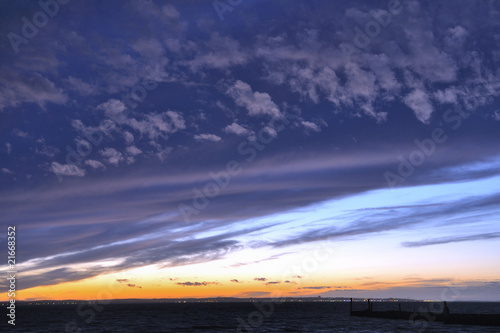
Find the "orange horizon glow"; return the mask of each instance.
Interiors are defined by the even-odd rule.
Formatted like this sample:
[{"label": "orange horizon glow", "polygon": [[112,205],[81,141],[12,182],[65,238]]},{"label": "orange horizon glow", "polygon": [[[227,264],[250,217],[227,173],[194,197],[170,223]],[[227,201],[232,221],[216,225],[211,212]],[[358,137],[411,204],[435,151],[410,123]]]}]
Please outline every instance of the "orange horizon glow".
[{"label": "orange horizon glow", "polygon": [[[167,299],[200,298],[230,297],[241,298],[304,297],[315,296],[329,290],[301,290],[300,288],[313,287],[317,285],[308,283],[265,285],[261,282],[251,281],[236,283],[226,282],[219,284],[210,284],[199,286],[180,286],[171,281],[166,284],[154,283],[141,283],[140,287],[131,283],[121,283],[108,276],[95,277],[75,282],[68,282],[47,286],[40,286],[17,291],[15,299],[21,301],[42,301],[85,300],[89,301],[98,300],[141,299]],[[414,283],[398,281],[376,282],[368,287],[364,281],[351,284],[347,284],[343,287],[346,292],[353,290],[353,297],[359,297],[354,291],[361,289],[369,291],[399,287],[413,287]],[[9,301],[8,292],[0,294],[0,303]],[[267,293],[258,297],[257,293]],[[333,295],[327,297],[338,297]]]}]

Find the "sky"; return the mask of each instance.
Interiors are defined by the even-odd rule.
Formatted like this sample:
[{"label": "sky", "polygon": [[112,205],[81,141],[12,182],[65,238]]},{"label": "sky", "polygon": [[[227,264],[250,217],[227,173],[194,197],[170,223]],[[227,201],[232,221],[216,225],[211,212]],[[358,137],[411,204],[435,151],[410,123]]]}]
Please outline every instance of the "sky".
[{"label": "sky", "polygon": [[[500,301],[500,102],[500,3],[495,1],[455,1],[452,7],[446,1],[321,1],[317,0],[115,1],[0,1],[0,243],[7,243],[7,226],[16,226],[17,300],[212,297],[394,297],[424,299]],[[8,300],[6,279],[0,279],[0,301]]]}]

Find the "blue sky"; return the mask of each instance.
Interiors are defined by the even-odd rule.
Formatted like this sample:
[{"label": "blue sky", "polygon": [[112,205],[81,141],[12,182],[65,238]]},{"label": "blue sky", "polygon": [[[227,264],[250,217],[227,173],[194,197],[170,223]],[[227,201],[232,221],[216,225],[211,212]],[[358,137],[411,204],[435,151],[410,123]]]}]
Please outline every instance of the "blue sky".
[{"label": "blue sky", "polygon": [[[0,2],[0,140],[0,199],[3,238],[8,225],[18,226],[18,262],[25,278],[18,283],[29,298],[50,298],[43,286],[77,283],[120,274],[133,276],[145,295],[149,280],[138,271],[171,279],[162,287],[200,290],[240,282],[239,289],[222,295],[270,295],[269,285],[254,285],[257,277],[283,285],[294,280],[301,287],[283,293],[303,295],[305,290],[328,296],[372,295],[439,299],[446,285],[460,285],[460,299],[498,300],[498,279],[500,175],[499,32],[500,7],[494,2],[456,1],[452,7],[444,2],[412,1],[220,1],[92,1]],[[301,275],[289,274],[289,267],[323,245],[333,249],[319,267]]]}]

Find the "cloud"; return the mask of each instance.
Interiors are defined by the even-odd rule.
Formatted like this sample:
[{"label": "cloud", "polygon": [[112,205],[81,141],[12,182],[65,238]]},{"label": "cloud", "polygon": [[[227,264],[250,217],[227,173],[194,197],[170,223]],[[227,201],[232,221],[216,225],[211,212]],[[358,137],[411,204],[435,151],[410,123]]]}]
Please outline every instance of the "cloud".
[{"label": "cloud", "polygon": [[280,284],[280,282],[278,281],[268,281],[270,282],[266,282],[265,285],[271,285]]},{"label": "cloud", "polygon": [[465,28],[459,25],[457,25],[456,27],[450,28],[446,31],[447,35],[444,40],[445,44],[449,47],[451,47],[455,49],[462,47],[464,42],[469,35],[469,34]]},{"label": "cloud", "polygon": [[80,79],[72,76],[69,76],[67,79],[63,80],[69,87],[69,89],[75,91],[81,95],[84,96],[96,95],[99,91],[97,89],[98,87],[92,85],[87,83]]},{"label": "cloud", "polygon": [[85,165],[87,165],[91,167],[93,169],[106,169],[106,168],[101,162],[94,160],[90,159],[85,161]]},{"label": "cloud", "polygon": [[70,176],[83,177],[85,174],[85,170],[80,168],[77,166],[73,164],[61,164],[57,162],[52,162],[50,169],[50,171],[54,173],[55,175],[66,176]]},{"label": "cloud", "polygon": [[229,125],[224,128],[224,132],[229,133],[235,134],[239,136],[246,136],[250,135],[251,131],[234,122],[230,125]]},{"label": "cloud", "polygon": [[134,138],[133,134],[127,131],[125,131],[124,130],[123,135],[127,144],[128,145],[132,144],[134,142]]},{"label": "cloud", "polygon": [[250,116],[271,115],[269,116],[278,117],[280,114],[279,108],[277,106],[272,100],[269,94],[257,92],[253,92],[249,84],[248,84],[239,80],[238,79],[226,92],[235,102],[238,106],[246,108]]},{"label": "cloud", "polygon": [[118,130],[117,124],[113,121],[109,119],[102,120],[102,126],[97,126],[95,127],[91,126],[87,126],[79,119],[72,119],[71,124],[72,128],[79,134],[87,138],[98,138],[104,134],[110,136],[113,134],[111,133]]},{"label": "cloud", "polygon": [[[103,110],[106,116],[122,126],[127,126],[143,135],[147,135],[152,140],[156,140],[159,138],[167,138],[167,135],[174,133],[180,130],[186,129],[185,121],[181,114],[177,112],[169,110],[161,113],[153,112],[144,114],[138,117],[129,117],[126,111],[127,109],[123,102],[115,99],[109,99],[108,101],[97,106],[97,110]],[[81,131],[89,132],[91,129],[87,128],[79,121],[74,121],[72,126]],[[123,131],[124,138],[128,144],[132,143],[134,139],[133,134],[128,131]]]},{"label": "cloud", "polygon": [[106,148],[98,152],[104,159],[105,157],[106,162],[115,166],[119,166],[117,165],[124,160],[122,153],[118,152],[116,149],[112,148]]},{"label": "cloud", "polygon": [[14,172],[13,172],[7,168],[2,168],[1,171],[2,173],[7,174],[14,174]]},{"label": "cloud", "polygon": [[236,279],[231,279],[233,280],[229,280],[232,282],[237,283],[243,283],[241,282],[240,281]]},{"label": "cloud", "polygon": [[7,154],[9,154],[10,155],[12,151],[12,144],[7,142],[8,143],[5,143],[6,150]]},{"label": "cloud", "polygon": [[114,99],[109,99],[109,100],[97,106],[96,110],[103,110],[106,116],[111,119],[119,123],[123,123],[125,120],[126,115],[125,115],[124,111],[126,110],[126,107],[124,103],[118,100]]},{"label": "cloud", "polygon": [[38,73],[19,73],[2,66],[2,71],[3,75],[0,79],[0,110],[9,107],[16,107],[23,103],[35,103],[45,111],[45,106],[48,102],[56,104],[65,104],[67,101],[67,97],[60,88],[57,88],[55,83]]},{"label": "cloud", "polygon": [[496,110],[493,115],[493,117],[492,115],[493,119],[498,120],[496,121],[500,121],[500,110]]},{"label": "cloud", "polygon": [[265,291],[246,291],[248,292],[243,292],[237,295],[237,297],[244,298],[249,298],[254,297],[252,298],[267,297],[273,297],[274,295],[274,293]]},{"label": "cloud", "polygon": [[166,111],[165,114],[169,117],[173,124],[173,128],[175,128],[175,130],[179,130],[186,129],[185,121],[181,114],[177,112],[171,111]]},{"label": "cloud", "polygon": [[139,155],[143,153],[142,150],[138,149],[136,146],[130,146],[126,148],[127,153],[133,156],[135,156]]},{"label": "cloud", "polygon": [[52,158],[55,157],[56,154],[60,152],[58,148],[53,146],[42,145],[42,147],[40,148],[36,148],[35,153],[39,155],[48,157]]},{"label": "cloud", "polygon": [[221,137],[218,136],[214,134],[201,134],[197,135],[194,135],[195,140],[200,141],[209,141],[216,142],[221,141]]},{"label": "cloud", "polygon": [[180,114],[172,111],[166,111],[168,112],[146,114],[143,118],[139,120],[135,118],[127,118],[124,123],[142,134],[146,134],[151,140],[155,140],[161,137],[166,139],[166,135],[173,133],[186,128],[184,120]]},{"label": "cloud", "polygon": [[267,281],[267,278],[254,278],[255,282],[256,281],[264,282]]},{"label": "cloud", "polygon": [[12,130],[12,134],[22,138],[28,138],[30,137],[28,133],[24,131],[19,130],[19,129],[16,128]]},{"label": "cloud", "polygon": [[156,155],[161,162],[165,161],[166,159],[173,149],[174,148],[168,147],[166,147],[164,148],[160,146],[158,146]]},{"label": "cloud", "polygon": [[315,132],[320,132],[321,130],[321,129],[317,124],[310,122],[306,121],[302,121],[301,123],[304,127],[307,130]]},{"label": "cloud", "polygon": [[404,99],[405,104],[413,110],[418,120],[424,123],[428,123],[432,113],[433,113],[433,108],[429,100],[427,93],[420,89],[415,89],[407,95]]},{"label": "cloud", "polygon": [[173,20],[177,20],[180,18],[180,14],[177,10],[174,5],[168,4],[161,7],[161,10],[163,14],[168,19]]},{"label": "cloud", "polygon": [[195,58],[191,60],[182,62],[190,67],[192,72],[196,72],[203,68],[212,68],[222,70],[237,65],[242,65],[248,62],[251,54],[240,49],[239,42],[229,37],[222,36],[218,33],[212,33],[208,42],[203,43],[199,43]]},{"label": "cloud", "polygon": [[[374,166],[386,164],[390,159],[379,151],[330,154],[321,157],[306,152],[299,156],[276,155],[256,161],[244,169],[233,182],[227,199],[220,202],[215,200],[186,227],[178,211],[178,204],[192,200],[188,189],[201,186],[212,180],[204,168],[194,171],[180,171],[174,174],[158,173],[124,178],[110,177],[98,180],[86,179],[85,191],[69,184],[27,193],[14,191],[5,196],[0,208],[4,210],[8,207],[22,207],[22,210],[9,208],[16,217],[13,221],[22,221],[29,246],[24,248],[26,261],[35,258],[42,259],[34,268],[42,269],[89,263],[89,268],[85,271],[70,268],[61,279],[85,276],[95,276],[93,262],[115,260],[120,264],[102,269],[103,273],[158,263],[165,265],[186,265],[197,262],[204,262],[220,258],[244,245],[237,235],[249,235],[257,229],[243,229],[238,222],[287,210],[298,205],[302,207],[339,196],[343,197],[369,189],[365,184],[379,178],[382,172],[374,172]],[[283,234],[271,246],[282,246],[315,241],[329,237],[350,237],[415,226],[433,216],[462,210],[472,212],[481,207],[477,201],[468,199],[464,201],[435,206],[421,206],[398,209],[389,216],[371,211],[341,217],[349,224],[341,226],[322,223],[308,224],[308,230],[298,230],[297,235]],[[343,178],[310,177],[311,175],[342,172]],[[159,194],[152,197],[131,195],[127,193],[141,193],[148,188]],[[48,273],[26,281],[37,282],[53,277]],[[222,227],[240,229],[240,233],[221,233]],[[265,182],[256,182],[264,172],[270,178]],[[267,221],[258,228],[269,228],[273,225]],[[203,233],[213,233],[218,236],[202,237]],[[256,209],[245,209],[250,201]],[[52,259],[44,259],[58,254],[66,254]],[[44,239],[44,247],[39,246],[39,239]],[[39,198],[35,205],[30,196]],[[283,174],[283,162],[288,166]],[[233,208],[228,216],[228,204]],[[165,233],[165,224],[168,228],[171,232]],[[116,230],[116,223],[120,223],[120,229]],[[197,239],[190,239],[194,232]],[[363,175],[374,175],[373,179]],[[489,184],[497,184],[490,179]],[[365,214],[370,219],[362,219]],[[271,245],[265,242],[262,246]]]},{"label": "cloud", "polygon": [[456,80],[458,67],[452,57],[447,53],[442,51],[436,40],[427,18],[417,18],[413,17],[404,28],[403,27],[409,46],[412,52],[408,57],[408,66],[415,72],[424,79],[433,83],[448,83]]},{"label": "cloud", "polygon": [[262,130],[262,132],[267,132],[269,136],[273,138],[277,138],[278,136],[278,135],[277,131],[273,128],[269,126],[265,126]]},{"label": "cloud", "polygon": [[434,93],[434,97],[439,103],[443,104],[445,103],[456,104],[458,101],[457,94],[458,96],[459,92],[455,87],[451,87],[443,90],[439,90]]},{"label": "cloud", "polygon": [[185,282],[180,282],[176,283],[177,285],[186,286],[201,286],[216,285],[220,285],[220,283],[218,282],[204,282],[206,281],[200,282],[192,282],[189,281]]},{"label": "cloud", "polygon": [[136,288],[141,288],[142,290],[142,287],[140,286],[135,285],[137,284],[128,283],[129,281],[129,279],[117,279],[116,281],[127,286],[127,287]]},{"label": "cloud", "polygon": [[161,43],[155,39],[147,39],[143,38],[145,39],[140,39],[136,41],[132,45],[133,49],[139,53],[149,64],[157,62],[159,65],[164,61],[160,60],[164,58],[164,51],[163,47]]},{"label": "cloud", "polygon": [[264,259],[256,260],[249,262],[242,262],[230,265],[230,267],[238,267],[248,265],[255,264],[266,261],[279,259],[282,255],[290,254],[292,252],[285,252],[283,253],[282,253],[265,258]]},{"label": "cloud", "polygon": [[312,286],[308,287],[301,287],[297,289],[311,290],[315,290],[328,289],[333,288],[329,286]]},{"label": "cloud", "polygon": [[460,242],[482,240],[488,240],[493,239],[500,238],[500,232],[495,232],[491,233],[487,233],[471,235],[461,236],[453,236],[420,240],[422,241],[408,242],[404,242],[400,244],[406,247],[418,247],[434,245],[451,243]]},{"label": "cloud", "polygon": [[[45,251],[37,250],[32,258],[40,258],[28,262],[25,266],[25,277],[22,288],[28,288],[38,285],[44,285],[55,284],[123,270],[155,263],[161,264],[159,268],[202,263],[223,258],[226,254],[239,248],[238,242],[232,239],[240,234],[247,234],[249,230],[242,230],[221,235],[202,237],[197,239],[187,240],[183,239],[184,231],[179,234],[164,231],[157,232],[159,226],[155,224],[134,225],[124,221],[119,229],[110,239],[108,226],[101,224],[86,225],[85,231],[73,237],[65,237],[63,241],[57,243],[59,254],[39,260],[52,250]],[[107,261],[112,259],[117,264],[110,266],[97,266],[94,261]],[[38,236],[46,238],[45,232],[37,232]],[[198,286],[200,282],[196,283],[188,281],[187,286],[191,285]],[[70,230],[79,227],[69,224]],[[134,238],[128,238],[130,232],[134,233]],[[105,232],[95,233],[96,228]],[[34,270],[38,270],[34,275],[29,273]],[[128,241],[122,243],[124,235]],[[205,285],[219,283],[205,282]],[[183,222],[178,222],[178,226],[183,226]],[[262,226],[252,230],[262,229]],[[67,266],[77,265],[77,268]],[[50,268],[65,266],[65,268]],[[27,251],[27,258],[31,256]],[[61,230],[56,227],[57,233]],[[57,276],[58,272],[62,276]]]}]

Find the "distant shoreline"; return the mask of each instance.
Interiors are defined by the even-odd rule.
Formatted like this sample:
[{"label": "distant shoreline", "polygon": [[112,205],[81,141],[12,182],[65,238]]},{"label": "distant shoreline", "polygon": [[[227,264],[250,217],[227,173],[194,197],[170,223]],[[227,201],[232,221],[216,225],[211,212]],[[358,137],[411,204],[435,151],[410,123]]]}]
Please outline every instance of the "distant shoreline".
[{"label": "distant shoreline", "polygon": [[[150,299],[124,299],[102,300],[42,300],[16,301],[16,305],[64,305],[85,303],[92,304],[98,303],[105,304],[135,304],[139,303],[148,304],[167,303],[176,304],[197,303],[238,303],[261,302],[289,303],[290,302],[350,302],[350,298],[315,297],[284,297],[277,300],[274,298],[242,298],[220,297],[214,298],[172,298]],[[394,298],[370,298],[370,302],[381,302],[404,303],[408,302],[415,303],[442,302],[437,300],[400,299]],[[467,301],[457,300],[450,303],[500,303],[500,300],[496,301],[483,301],[477,300]],[[353,298],[353,302],[367,302],[368,298]],[[7,305],[8,302],[0,302],[1,306]]]}]

